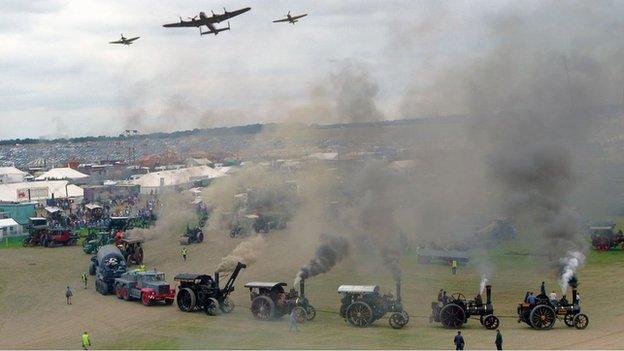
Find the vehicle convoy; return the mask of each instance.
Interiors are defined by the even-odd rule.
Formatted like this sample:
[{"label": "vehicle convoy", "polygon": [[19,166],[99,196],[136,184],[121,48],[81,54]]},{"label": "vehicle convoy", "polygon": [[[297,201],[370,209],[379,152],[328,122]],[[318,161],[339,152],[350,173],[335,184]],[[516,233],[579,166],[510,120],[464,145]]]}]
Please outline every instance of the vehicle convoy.
[{"label": "vehicle convoy", "polygon": [[566,326],[578,329],[584,329],[588,326],[589,322],[588,316],[582,313],[580,303],[578,296],[576,279],[572,278],[568,285],[572,288],[572,301],[568,302],[565,295],[559,300],[555,300],[551,301],[548,296],[541,294],[537,296],[534,304],[526,301],[518,304],[517,312],[518,314],[518,323],[523,322],[535,329],[547,330],[553,327],[557,319],[562,319]]},{"label": "vehicle convoy", "polygon": [[607,251],[618,246],[624,247],[624,233],[620,230],[616,232],[615,230],[616,224],[613,222],[609,222],[605,223],[597,223],[592,225],[588,228],[588,232],[591,237],[592,245],[596,250],[601,251]]},{"label": "vehicle convoy", "polygon": [[114,245],[105,245],[98,250],[97,254],[92,257],[89,269],[89,275],[96,275],[95,284],[96,290],[103,295],[106,295],[114,292],[113,286],[114,288],[115,279],[118,278],[127,271],[127,267],[125,259],[119,248]]},{"label": "vehicle convoy", "polygon": [[395,329],[403,328],[409,321],[409,315],[403,308],[401,301],[401,284],[400,281],[396,283],[396,300],[391,294],[381,295],[379,291],[379,286],[369,285],[342,285],[337,289],[341,296],[340,316],[345,319],[348,324],[357,327],[367,327],[375,321],[384,317],[387,313],[391,313],[389,320],[390,326]]},{"label": "vehicle convoy", "polygon": [[305,295],[305,287],[304,280],[300,280],[300,293],[298,293],[295,289],[291,289],[287,294],[284,289],[287,285],[285,282],[250,282],[244,286],[250,290],[251,305],[250,309],[252,314],[256,319],[265,321],[280,318],[284,315],[289,314],[294,310],[296,319],[298,323],[302,323],[306,321],[312,321],[316,315],[316,309],[310,304]]},{"label": "vehicle convoy", "polygon": [[114,290],[116,295],[119,299],[130,300],[136,299],[141,301],[143,305],[148,306],[158,302],[164,301],[166,305],[171,305],[175,297],[175,288],[171,288],[168,282],[166,282],[164,273],[154,270],[145,271],[137,270],[133,270],[122,274],[119,278],[114,278]]},{"label": "vehicle convoy", "polygon": [[217,315],[220,311],[224,313],[229,313],[233,311],[235,306],[233,302],[229,299],[229,294],[234,291],[234,283],[241,270],[247,267],[245,264],[238,262],[237,266],[230,276],[224,287],[220,288],[219,283],[220,273],[214,272],[214,279],[209,275],[204,274],[184,273],[176,275],[174,280],[179,282],[178,292],[176,298],[178,307],[181,311],[190,312],[198,310],[202,310],[207,314],[212,316]]},{"label": "vehicle convoy", "polygon": [[435,322],[441,323],[443,327],[456,329],[462,327],[468,320],[472,316],[479,316],[480,323],[486,328],[490,330],[496,329],[500,323],[499,318],[494,315],[494,310],[491,301],[491,285],[486,285],[485,289],[486,293],[486,300],[484,304],[480,294],[473,300],[466,300],[465,296],[461,293],[455,293],[451,295],[446,299],[440,299],[436,302],[431,302],[432,314],[429,319],[430,323]]}]

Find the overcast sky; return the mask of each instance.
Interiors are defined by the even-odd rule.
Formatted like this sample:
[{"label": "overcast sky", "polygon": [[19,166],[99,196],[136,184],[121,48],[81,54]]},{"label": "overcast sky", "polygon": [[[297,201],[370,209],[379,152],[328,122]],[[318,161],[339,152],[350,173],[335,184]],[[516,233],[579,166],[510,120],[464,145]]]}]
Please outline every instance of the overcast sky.
[{"label": "overcast sky", "polygon": [[[149,132],[297,119],[294,112],[314,99],[319,89],[346,67],[355,67],[368,88],[364,94],[373,101],[382,119],[406,118],[400,107],[405,91],[417,82],[425,86],[428,70],[438,62],[477,55],[489,46],[481,25],[484,19],[513,6],[513,1],[362,1],[317,0],[313,1],[235,1],[109,0],[1,0],[0,5],[0,73],[0,138],[49,137],[88,135],[115,135],[128,128]],[[200,36],[196,28],[162,28],[163,24],[178,21],[178,16],[194,16],[200,11],[221,11],[224,5],[229,10],[250,6],[253,10],[230,20],[232,29],[215,36]],[[306,13],[310,14],[294,26],[286,23],[274,24],[271,20],[284,16],[289,9],[293,14]],[[131,46],[109,45],[121,35],[142,37]],[[523,2],[523,10],[530,9],[536,2]],[[323,116],[318,116],[320,122],[332,122]]]}]

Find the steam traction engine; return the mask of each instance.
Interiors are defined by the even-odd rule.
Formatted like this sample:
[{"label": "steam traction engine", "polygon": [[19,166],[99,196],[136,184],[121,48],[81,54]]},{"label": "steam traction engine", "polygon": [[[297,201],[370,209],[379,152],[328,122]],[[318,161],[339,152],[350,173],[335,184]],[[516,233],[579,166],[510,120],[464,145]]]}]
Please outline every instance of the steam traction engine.
[{"label": "steam traction engine", "polygon": [[615,223],[606,223],[608,224],[600,225],[590,226],[588,231],[591,237],[592,245],[596,250],[601,251],[607,251],[620,245],[624,245],[624,235],[621,230],[617,232],[615,230]]},{"label": "steam traction engine", "polygon": [[305,287],[304,280],[300,280],[300,293],[297,293],[296,289],[291,289],[287,294],[283,289],[288,285],[283,282],[250,282],[244,286],[250,290],[251,306],[251,312],[257,320],[268,320],[280,318],[284,315],[289,314],[294,310],[296,319],[298,323],[302,323],[306,321],[310,321],[314,319],[316,314],[316,310],[309,302],[305,296]]},{"label": "steam traction engine", "polygon": [[358,327],[367,327],[376,320],[380,319],[388,313],[391,312],[389,323],[392,328],[397,329],[403,328],[409,321],[409,315],[403,308],[401,301],[401,287],[400,282],[396,282],[396,299],[390,294],[382,296],[379,292],[379,286],[368,286],[342,285],[338,288],[338,292],[342,295],[341,301],[340,314],[350,325]]},{"label": "steam traction engine", "polygon": [[486,299],[485,304],[481,301],[479,296],[474,300],[467,300],[462,293],[457,293],[453,294],[445,301],[432,302],[432,314],[430,317],[430,323],[434,322],[440,322],[444,327],[457,329],[462,327],[468,320],[472,316],[479,316],[480,323],[487,329],[491,330],[495,329],[499,326],[500,322],[499,318],[494,315],[494,310],[491,301],[491,285],[486,285]]},{"label": "steam traction engine", "polygon": [[169,283],[166,282],[164,273],[153,270],[147,271],[134,270],[122,274],[121,277],[115,279],[114,284],[114,289],[116,296],[120,299],[127,300],[137,299],[141,301],[143,305],[148,306],[158,301],[164,301],[167,306],[173,303],[175,295],[175,289],[171,289]]},{"label": "steam traction engine", "polygon": [[177,295],[177,303],[180,310],[186,312],[191,312],[197,310],[202,310],[207,314],[213,316],[218,314],[219,310],[224,313],[231,313],[234,309],[234,304],[228,297],[230,293],[234,291],[234,282],[242,269],[247,267],[245,264],[239,262],[222,290],[219,286],[219,273],[215,271],[214,279],[209,275],[202,274],[184,273],[176,275],[174,279],[180,282]]},{"label": "steam traction engine", "polygon": [[588,316],[582,313],[580,303],[577,292],[577,284],[574,278],[569,284],[572,289],[572,302],[570,303],[564,297],[560,300],[550,301],[548,296],[540,294],[536,298],[536,304],[531,304],[525,301],[519,304],[517,309],[518,317],[518,322],[523,322],[535,329],[551,329],[557,319],[562,319],[567,327],[574,327],[578,329],[585,329],[588,325],[589,321]]}]

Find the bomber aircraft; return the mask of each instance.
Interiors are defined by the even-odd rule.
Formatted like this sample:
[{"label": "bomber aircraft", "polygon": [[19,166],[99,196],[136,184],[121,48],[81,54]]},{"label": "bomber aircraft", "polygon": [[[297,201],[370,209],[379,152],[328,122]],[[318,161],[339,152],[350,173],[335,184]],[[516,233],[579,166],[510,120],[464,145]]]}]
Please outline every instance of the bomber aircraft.
[{"label": "bomber aircraft", "polygon": [[290,11],[289,11],[285,18],[272,21],[274,22],[272,23],[287,22],[288,22],[294,25],[300,18],[307,16],[307,14],[306,14],[291,16]]},{"label": "bomber aircraft", "polygon": [[121,39],[117,41],[108,42],[111,44],[117,44],[130,45],[136,40],[140,38],[140,37],[129,38],[125,38],[123,34],[121,34]]},{"label": "bomber aircraft", "polygon": [[[180,16],[180,22],[162,25],[164,27],[168,28],[177,27],[199,27],[200,35],[211,34],[217,35],[220,31],[230,30],[229,21],[227,27],[222,28],[218,28],[214,26],[215,23],[219,23],[233,17],[237,16],[250,10],[250,6],[245,8],[229,12],[224,8],[224,14],[216,14],[212,11],[212,16],[208,17],[204,12],[200,12],[196,17],[189,17],[189,21],[184,21]],[[207,26],[208,31],[203,32],[201,26]]]}]

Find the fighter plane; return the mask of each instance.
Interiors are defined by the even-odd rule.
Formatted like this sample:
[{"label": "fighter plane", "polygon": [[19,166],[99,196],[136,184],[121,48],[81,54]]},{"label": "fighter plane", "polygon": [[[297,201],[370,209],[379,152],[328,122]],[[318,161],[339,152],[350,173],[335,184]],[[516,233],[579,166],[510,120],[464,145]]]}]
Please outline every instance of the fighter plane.
[{"label": "fighter plane", "polygon": [[285,22],[289,22],[294,25],[298,20],[300,18],[307,16],[307,14],[298,15],[294,16],[291,16],[290,11],[289,11],[285,18],[277,20],[274,20],[273,23]]},{"label": "fighter plane", "polygon": [[[252,8],[249,7],[241,9],[235,11],[229,12],[224,8],[224,14],[215,14],[213,11],[211,17],[207,17],[205,13],[201,12],[196,17],[188,17],[190,21],[184,21],[180,16],[180,22],[178,23],[166,24],[162,26],[167,28],[176,27],[199,27],[200,35],[211,34],[217,35],[220,31],[230,30],[229,21],[227,27],[222,28],[218,28],[214,26],[215,23],[219,23],[233,17],[237,16],[250,10]],[[202,31],[202,26],[205,26],[209,29],[206,32]]]},{"label": "fighter plane", "polygon": [[121,34],[121,39],[117,41],[108,42],[111,44],[117,44],[130,45],[136,40],[140,38],[140,37],[129,38],[125,38],[123,34]]}]

